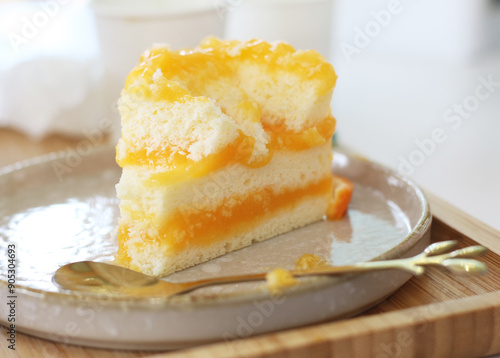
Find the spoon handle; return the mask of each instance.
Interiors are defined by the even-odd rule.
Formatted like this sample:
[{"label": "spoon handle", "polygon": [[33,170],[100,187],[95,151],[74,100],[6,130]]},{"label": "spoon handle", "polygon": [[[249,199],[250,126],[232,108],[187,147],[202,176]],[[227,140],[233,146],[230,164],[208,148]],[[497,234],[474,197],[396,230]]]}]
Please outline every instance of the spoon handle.
[{"label": "spoon handle", "polygon": [[[390,270],[400,270],[408,272],[414,275],[422,275],[425,271],[425,266],[432,266],[443,267],[454,273],[483,274],[487,272],[487,268],[485,264],[477,260],[471,259],[484,253],[487,249],[481,246],[473,246],[449,252],[446,251],[457,245],[455,241],[447,241],[445,242],[440,242],[429,245],[422,253],[410,258],[376,261],[371,261],[345,266],[332,266],[302,270],[294,270],[289,273],[295,277],[300,277],[324,275],[330,276],[353,273]],[[267,273],[252,274],[222,277],[184,283],[184,288],[174,294],[182,294],[203,287],[214,285],[265,280]]]}]

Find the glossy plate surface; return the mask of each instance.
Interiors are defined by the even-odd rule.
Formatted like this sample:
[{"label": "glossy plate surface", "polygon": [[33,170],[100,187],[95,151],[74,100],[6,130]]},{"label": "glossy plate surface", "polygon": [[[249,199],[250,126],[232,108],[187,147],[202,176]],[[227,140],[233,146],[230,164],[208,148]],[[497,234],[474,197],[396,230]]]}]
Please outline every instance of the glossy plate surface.
[{"label": "glossy plate surface", "polygon": [[[114,187],[122,173],[114,160],[114,148],[100,148],[77,157],[72,153],[54,154],[5,168],[0,174],[0,252],[7,252],[9,245],[15,245],[16,267],[16,326],[19,331],[58,341],[101,347],[131,349],[171,349],[221,340],[228,341],[257,334],[309,324],[356,314],[372,306],[399,288],[411,276],[401,272],[382,272],[331,278],[306,279],[280,296],[271,296],[263,283],[250,283],[204,288],[186,295],[169,299],[124,299],[101,296],[87,296],[61,291],[51,282],[52,274],[60,265],[81,260],[111,261],[117,245],[114,233],[118,214],[118,204]],[[411,182],[386,169],[367,161],[341,153],[335,153],[332,171],[349,178],[355,183],[354,195],[347,216],[341,221],[316,223],[169,276],[168,280],[179,281],[242,273],[259,272],[277,267],[293,268],[294,262],[305,253],[312,253],[330,259],[332,264],[340,265],[375,259],[406,257],[422,251],[429,242],[430,214],[427,201],[421,191]],[[0,265],[0,295],[9,296],[6,265]],[[7,324],[7,306],[0,307],[0,323]]]}]

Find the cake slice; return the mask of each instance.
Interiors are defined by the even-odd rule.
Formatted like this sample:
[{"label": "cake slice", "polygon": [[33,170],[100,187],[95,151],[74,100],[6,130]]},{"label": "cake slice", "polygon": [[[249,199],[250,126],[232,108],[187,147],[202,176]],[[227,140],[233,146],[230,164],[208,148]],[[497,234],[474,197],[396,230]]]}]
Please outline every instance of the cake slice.
[{"label": "cake slice", "polygon": [[253,40],[245,42],[220,40],[209,37],[196,48],[177,51],[156,47],[144,53],[140,62],[127,78],[119,103],[122,125],[122,136],[117,146],[117,162],[124,169],[116,191],[120,201],[117,263],[151,275],[163,276],[322,219],[325,215],[332,196],[331,141],[336,122],[331,114],[330,103],[336,77],[333,67],[316,51],[296,51],[288,44]]}]

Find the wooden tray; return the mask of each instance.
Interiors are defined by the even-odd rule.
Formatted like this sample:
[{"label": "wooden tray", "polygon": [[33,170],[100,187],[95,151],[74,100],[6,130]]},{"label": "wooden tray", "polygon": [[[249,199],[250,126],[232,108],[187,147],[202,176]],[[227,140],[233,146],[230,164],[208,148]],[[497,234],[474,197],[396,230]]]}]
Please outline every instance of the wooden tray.
[{"label": "wooden tray", "polygon": [[7,348],[5,330],[1,330],[0,356],[102,357],[211,357],[215,358],[232,357],[356,357],[475,357],[500,353],[500,233],[476,220],[433,195],[428,194],[434,216],[432,241],[457,239],[462,247],[479,243],[491,249],[482,259],[488,265],[489,273],[485,276],[472,277],[451,275],[442,270],[430,269],[425,276],[412,279],[393,295],[379,305],[358,317],[244,339],[214,344],[180,351],[161,353],[113,351],[66,345],[43,340],[19,333],[16,340],[16,353]]}]

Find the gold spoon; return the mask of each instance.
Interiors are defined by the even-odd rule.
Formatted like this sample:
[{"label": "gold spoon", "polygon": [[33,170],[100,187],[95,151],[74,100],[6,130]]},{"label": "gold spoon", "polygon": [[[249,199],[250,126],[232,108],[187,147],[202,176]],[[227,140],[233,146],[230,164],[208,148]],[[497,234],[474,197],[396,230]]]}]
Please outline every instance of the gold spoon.
[{"label": "gold spoon", "polygon": [[[196,281],[172,283],[119,266],[99,262],[84,261],[67,264],[58,269],[54,275],[54,281],[63,289],[75,291],[99,294],[108,294],[126,296],[159,296],[164,297],[182,294],[203,287],[214,285],[252,281],[265,280],[267,273],[261,273],[233,276],[220,277]],[[364,262],[346,266],[334,266],[302,270],[289,271],[295,277],[323,275],[335,275],[386,270],[401,270],[409,272],[415,275],[423,275],[426,266],[435,266],[444,267],[454,273],[482,274],[487,272],[486,264],[470,258],[481,255],[488,250],[482,246],[472,246],[450,252],[456,245],[457,241],[444,241],[431,244],[421,253],[413,257],[400,259]]]}]

